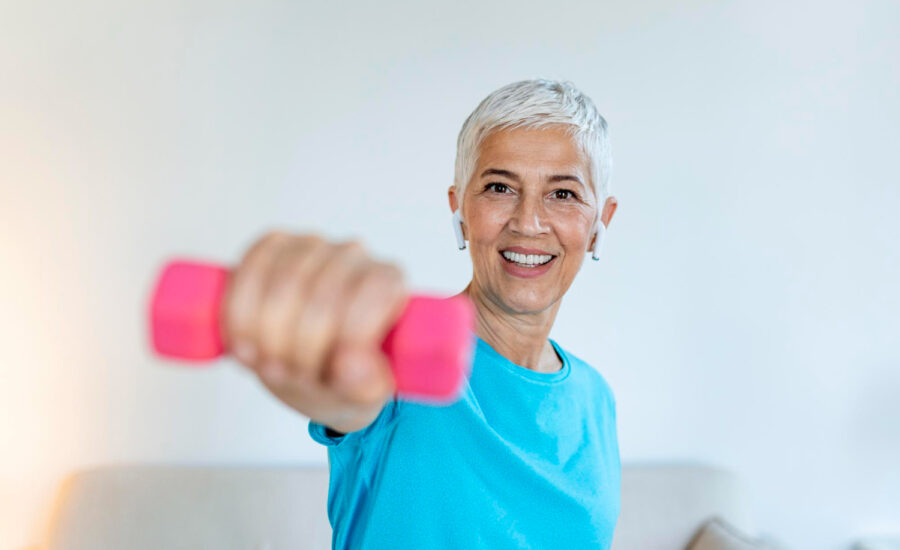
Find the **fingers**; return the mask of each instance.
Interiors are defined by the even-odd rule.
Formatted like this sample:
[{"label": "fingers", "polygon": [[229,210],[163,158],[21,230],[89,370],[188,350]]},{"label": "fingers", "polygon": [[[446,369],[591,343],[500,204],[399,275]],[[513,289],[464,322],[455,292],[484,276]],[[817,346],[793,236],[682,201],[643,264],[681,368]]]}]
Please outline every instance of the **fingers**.
[{"label": "fingers", "polygon": [[291,325],[298,309],[302,309],[309,299],[311,282],[317,278],[324,265],[328,264],[333,246],[321,239],[297,239],[292,245],[281,249],[281,255],[272,265],[268,277],[261,283],[265,286],[260,300],[257,320],[258,330],[256,336],[260,346],[260,367],[271,366],[275,364],[286,365],[291,359],[290,355],[293,333]]},{"label": "fingers", "polygon": [[393,393],[395,386],[388,359],[381,350],[381,344],[392,326],[402,314],[409,297],[401,269],[389,264],[377,263],[365,272],[350,291],[335,337],[335,355],[330,365],[331,369],[325,373],[326,381],[334,385],[335,389],[354,401],[368,403],[376,401]]},{"label": "fingers", "polygon": [[364,253],[362,245],[357,241],[349,241],[336,246],[327,261],[308,283],[306,293],[301,303],[297,303],[287,326],[290,349],[286,354],[292,373],[307,379],[324,364],[331,349],[340,323],[343,318],[346,304],[347,291],[370,261]]},{"label": "fingers", "polygon": [[277,257],[280,249],[290,244],[292,236],[282,231],[273,231],[265,235],[251,246],[238,265],[231,273],[222,301],[221,330],[226,350],[234,354],[246,365],[253,366],[257,363],[258,351],[255,344],[258,325],[256,321],[257,313],[265,288],[261,283],[267,276],[268,270]]},{"label": "fingers", "polygon": [[334,244],[315,235],[292,235],[282,231],[273,231],[260,238],[247,252],[240,263],[231,273],[223,300],[220,321],[225,347],[242,363],[257,373],[264,385],[285,403],[309,417],[329,418],[348,427],[359,424],[394,392],[394,381],[389,361],[380,348],[384,338],[405,309],[408,298],[402,271],[394,265],[373,261],[357,239]]},{"label": "fingers", "polygon": [[402,271],[392,264],[377,263],[361,277],[356,285],[349,292],[346,309],[336,337],[338,345],[353,347],[379,347],[390,328],[402,313],[409,298]]}]

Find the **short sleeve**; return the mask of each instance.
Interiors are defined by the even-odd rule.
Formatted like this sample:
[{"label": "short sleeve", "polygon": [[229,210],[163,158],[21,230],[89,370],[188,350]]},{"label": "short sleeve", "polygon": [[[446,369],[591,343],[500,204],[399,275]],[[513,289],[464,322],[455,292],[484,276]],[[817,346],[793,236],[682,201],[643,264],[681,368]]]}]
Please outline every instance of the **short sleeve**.
[{"label": "short sleeve", "polygon": [[332,437],[327,435],[325,426],[310,420],[308,427],[308,433],[314,441],[326,446],[333,446],[338,444],[345,439],[347,434],[337,437]]}]

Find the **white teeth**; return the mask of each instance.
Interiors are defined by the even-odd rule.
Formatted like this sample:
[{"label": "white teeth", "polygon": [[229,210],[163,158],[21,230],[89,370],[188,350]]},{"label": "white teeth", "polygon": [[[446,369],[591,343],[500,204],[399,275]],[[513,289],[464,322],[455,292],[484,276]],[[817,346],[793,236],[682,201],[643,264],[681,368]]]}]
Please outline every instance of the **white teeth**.
[{"label": "white teeth", "polygon": [[539,265],[549,262],[554,257],[551,255],[525,255],[508,251],[503,251],[502,254],[505,258],[516,263],[530,266]]}]

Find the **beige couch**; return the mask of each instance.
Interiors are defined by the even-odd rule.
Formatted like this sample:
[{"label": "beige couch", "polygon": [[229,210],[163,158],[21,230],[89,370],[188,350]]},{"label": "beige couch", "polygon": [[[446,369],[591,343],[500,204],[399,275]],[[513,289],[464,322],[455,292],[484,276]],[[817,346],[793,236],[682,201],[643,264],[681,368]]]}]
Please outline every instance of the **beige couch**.
[{"label": "beige couch", "polygon": [[[73,474],[62,486],[45,550],[195,550],[200,549],[233,550],[325,550],[330,548],[331,531],[326,512],[328,474],[326,466],[292,467],[225,467],[154,465],[127,465],[95,468]],[[665,550],[733,548],[758,548],[749,541],[720,544],[721,534],[707,532],[697,535],[710,518],[719,517],[744,529],[749,529],[749,519],[736,477],[719,469],[695,465],[625,465],[623,470],[620,518],[615,534],[614,550]]]}]

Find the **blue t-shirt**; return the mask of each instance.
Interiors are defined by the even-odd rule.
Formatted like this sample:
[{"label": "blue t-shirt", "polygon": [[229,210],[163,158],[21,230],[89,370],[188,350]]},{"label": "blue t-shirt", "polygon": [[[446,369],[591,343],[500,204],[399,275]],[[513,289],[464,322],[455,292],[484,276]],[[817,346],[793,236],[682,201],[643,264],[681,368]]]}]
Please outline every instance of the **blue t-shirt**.
[{"label": "blue t-shirt", "polygon": [[313,439],[328,447],[330,474],[327,508],[333,531],[333,549],[433,549],[610,548],[619,512],[621,471],[616,428],[615,400],[611,390],[599,372],[549,339],[564,363],[557,373],[540,373],[514,364],[473,333],[476,340],[472,372],[457,401],[445,407],[394,399],[386,404],[376,419],[366,428],[336,438],[327,436],[323,425],[310,421],[308,431]]}]

